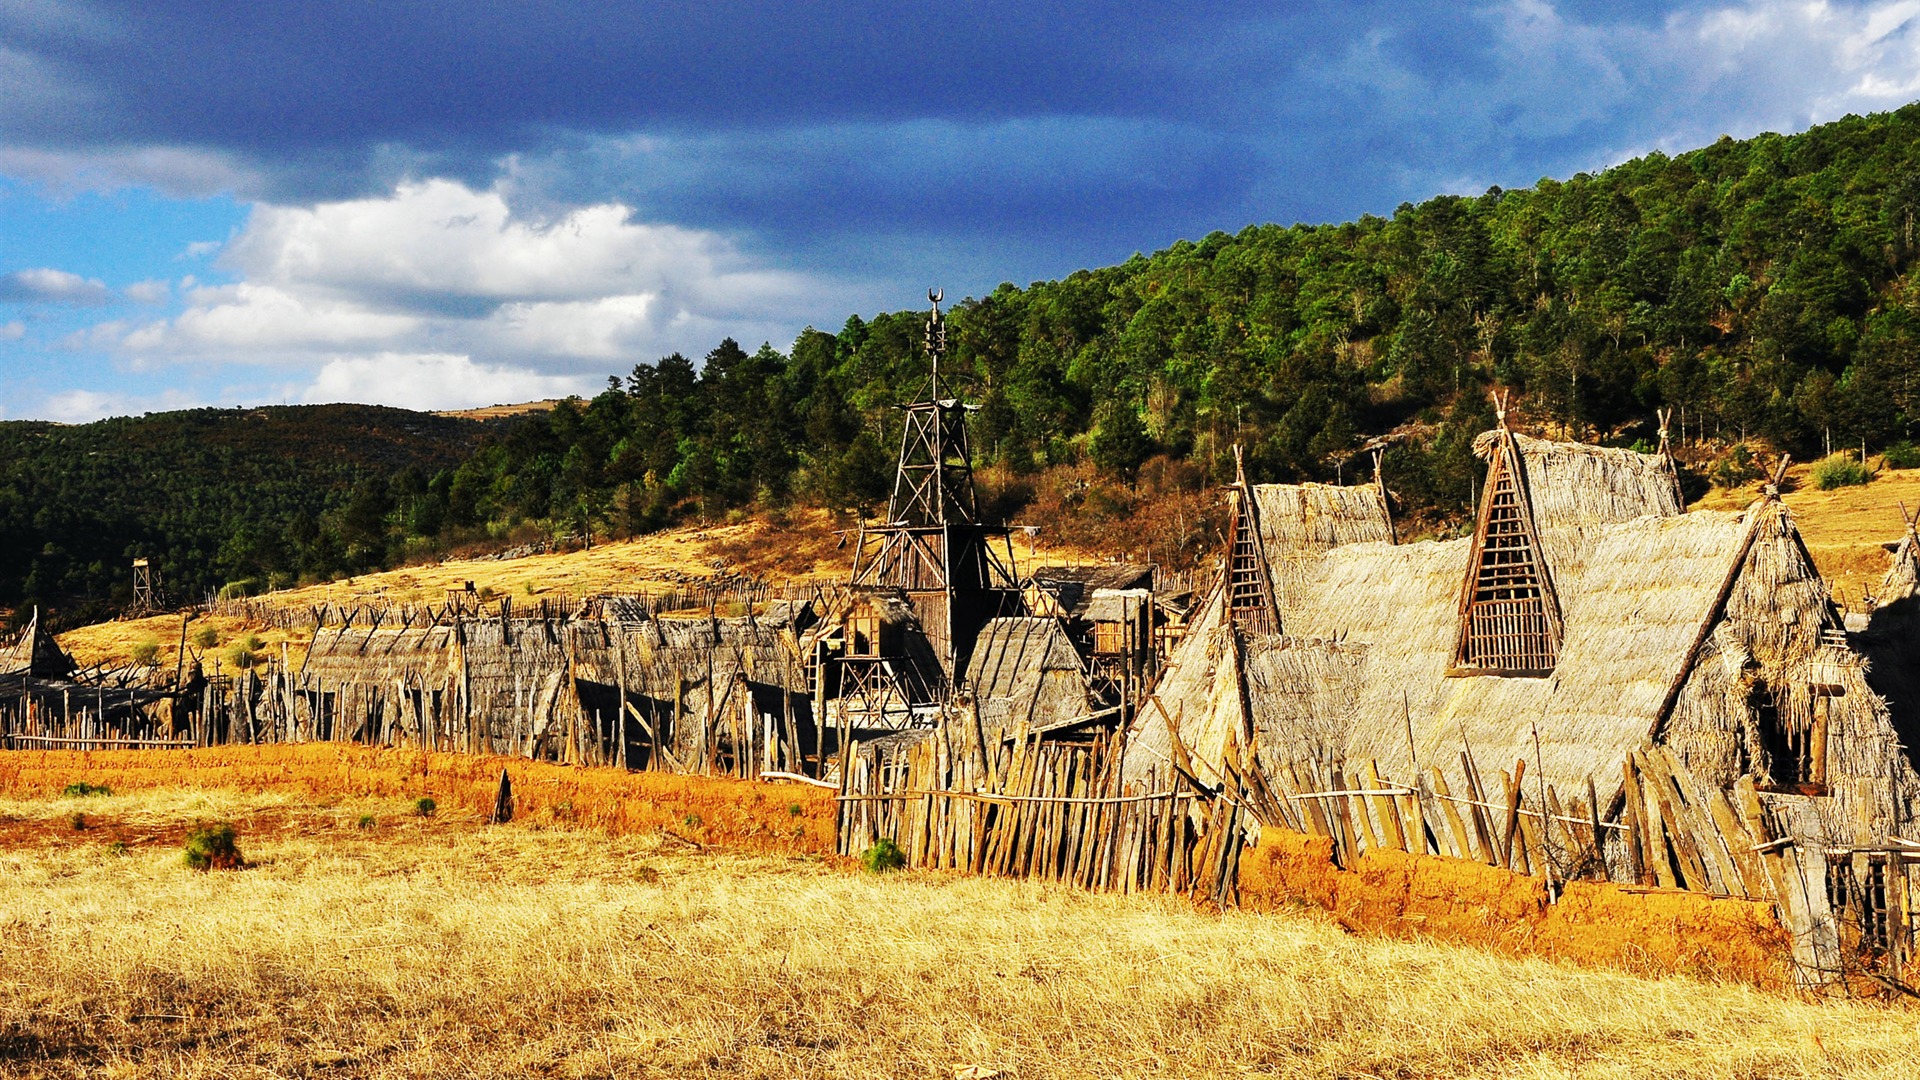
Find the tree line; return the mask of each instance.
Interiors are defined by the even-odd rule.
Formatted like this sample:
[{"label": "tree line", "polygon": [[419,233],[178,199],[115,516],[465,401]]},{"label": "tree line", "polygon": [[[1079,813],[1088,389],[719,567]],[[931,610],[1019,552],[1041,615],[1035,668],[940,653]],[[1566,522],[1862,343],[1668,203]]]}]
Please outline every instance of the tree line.
[{"label": "tree line", "polygon": [[[1469,441],[1492,422],[1488,389],[1512,390],[1531,428],[1619,445],[1652,445],[1654,409],[1673,409],[1673,437],[1719,449],[1757,439],[1805,458],[1839,447],[1904,445],[1919,411],[1920,283],[1913,274],[1920,206],[1920,106],[1842,120],[1797,135],[1721,141],[1681,155],[1650,154],[1599,173],[1402,205],[1392,214],[1327,225],[1254,225],[1024,288],[1009,284],[954,305],[943,381],[971,403],[975,462],[995,510],[1125,518],[1153,500],[1228,479],[1236,443],[1259,480],[1350,480],[1370,466],[1357,452],[1369,438],[1393,433],[1386,474],[1409,519],[1444,523],[1465,511],[1478,476]],[[241,509],[212,500],[183,575],[202,587],[353,572],[463,545],[535,534],[635,535],[690,518],[798,504],[869,513],[885,505],[898,436],[898,409],[927,379],[920,310],[903,310],[802,332],[787,351],[724,341],[698,360],[677,354],[635,365],[595,396],[516,420],[446,460],[354,464],[307,501],[279,497],[269,469],[247,481],[267,485]],[[0,540],[25,556],[0,578],[0,603],[104,587],[77,532],[102,525],[37,514],[15,471],[0,499]],[[116,537],[153,524],[126,516],[132,500],[104,499]]]}]

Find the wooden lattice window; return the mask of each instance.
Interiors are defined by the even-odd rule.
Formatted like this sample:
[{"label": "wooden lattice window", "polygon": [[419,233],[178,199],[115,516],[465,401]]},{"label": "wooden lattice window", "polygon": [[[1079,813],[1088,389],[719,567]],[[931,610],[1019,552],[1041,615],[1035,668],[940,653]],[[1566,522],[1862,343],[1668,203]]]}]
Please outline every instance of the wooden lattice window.
[{"label": "wooden lattice window", "polygon": [[1494,449],[1476,527],[1460,609],[1460,622],[1454,667],[1448,674],[1547,675],[1555,665],[1562,634],[1559,610],[1526,493],[1518,452],[1510,434],[1503,429]]}]

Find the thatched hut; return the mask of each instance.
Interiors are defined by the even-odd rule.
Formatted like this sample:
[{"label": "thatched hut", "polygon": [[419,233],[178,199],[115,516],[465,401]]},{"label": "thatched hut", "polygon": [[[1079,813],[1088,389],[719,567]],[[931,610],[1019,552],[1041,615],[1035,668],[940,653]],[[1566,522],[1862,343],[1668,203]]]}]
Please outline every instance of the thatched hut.
[{"label": "thatched hut", "polygon": [[[1199,770],[1218,763],[1230,741],[1254,748],[1265,766],[1371,758],[1403,784],[1430,767],[1456,775],[1463,750],[1489,771],[1526,761],[1527,774],[1569,792],[1597,788],[1604,806],[1614,804],[1624,756],[1643,745],[1667,745],[1698,777],[1723,785],[1749,774],[1781,798],[1801,799],[1835,837],[1894,835],[1911,825],[1920,788],[1881,699],[1869,688],[1863,658],[1847,647],[1837,612],[1783,504],[1766,498],[1741,513],[1682,512],[1670,465],[1662,457],[1530,440],[1501,429],[1477,440],[1490,469],[1473,538],[1400,545],[1375,540],[1266,551],[1276,632],[1248,632],[1233,610],[1232,581],[1212,598],[1143,716],[1129,751],[1136,772],[1171,759],[1174,727]],[[1246,498],[1236,493],[1235,513],[1244,521]]]},{"label": "thatched hut", "polygon": [[54,635],[41,628],[38,610],[36,608],[25,628],[13,644],[0,648],[0,676],[23,676],[41,679],[63,679],[74,673],[78,665],[57,642]]},{"label": "thatched hut", "polygon": [[1870,660],[1868,681],[1887,703],[1895,729],[1910,757],[1920,766],[1920,536],[1910,521],[1902,537],[1892,547],[1889,567],[1873,596],[1873,606],[1856,633],[1850,635],[1856,647]]},{"label": "thatched hut", "polygon": [[967,673],[967,685],[972,691],[981,722],[986,729],[1047,731],[1087,719],[1090,712],[1088,671],[1080,654],[1057,618],[1009,617],[989,620],[976,642]]}]

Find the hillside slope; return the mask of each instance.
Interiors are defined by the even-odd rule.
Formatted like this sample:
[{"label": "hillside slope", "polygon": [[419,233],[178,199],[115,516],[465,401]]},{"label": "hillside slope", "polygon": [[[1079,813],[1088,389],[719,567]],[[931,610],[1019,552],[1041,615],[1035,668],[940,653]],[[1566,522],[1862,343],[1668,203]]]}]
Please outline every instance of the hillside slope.
[{"label": "hillside slope", "polygon": [[129,562],[136,555],[149,556],[162,570],[164,587],[183,600],[220,586],[246,560],[248,547],[285,545],[307,531],[318,534],[321,516],[345,508],[358,485],[410,473],[425,475],[456,466],[475,452],[490,428],[478,422],[360,404],[227,409],[202,409],[67,425],[39,422],[0,422],[0,608],[31,598],[94,608],[124,603],[131,594]]}]

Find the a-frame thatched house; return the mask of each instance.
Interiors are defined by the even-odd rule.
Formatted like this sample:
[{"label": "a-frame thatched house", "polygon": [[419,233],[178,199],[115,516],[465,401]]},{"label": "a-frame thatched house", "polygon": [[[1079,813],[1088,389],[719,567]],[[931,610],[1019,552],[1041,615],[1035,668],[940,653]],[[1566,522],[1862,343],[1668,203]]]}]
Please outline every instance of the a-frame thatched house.
[{"label": "a-frame thatched house", "polygon": [[17,676],[38,679],[63,679],[74,673],[78,666],[58,643],[52,634],[42,629],[37,608],[19,638],[10,646],[0,647],[0,677]]},{"label": "a-frame thatched house", "polygon": [[[1770,495],[1742,512],[1683,512],[1671,464],[1664,456],[1530,439],[1501,428],[1475,441],[1489,471],[1472,538],[1398,545],[1353,526],[1303,540],[1271,525],[1272,507],[1305,503],[1308,488],[1237,485],[1231,494],[1237,528],[1228,573],[1135,728],[1128,767],[1137,772],[1173,762],[1176,731],[1196,772],[1218,766],[1232,744],[1254,751],[1268,770],[1369,758],[1402,784],[1433,767],[1459,778],[1463,750],[1489,771],[1524,761],[1528,777],[1570,791],[1596,790],[1603,810],[1620,813],[1623,759],[1633,750],[1664,745],[1704,782],[1725,787],[1745,775],[1792,806],[1789,814],[1836,841],[1883,840],[1911,828],[1920,784],[1860,655],[1848,647],[1840,619],[1784,505]],[[1364,496],[1340,505],[1359,519]],[[1245,567],[1256,561],[1266,571],[1251,581]]]}]

